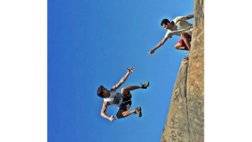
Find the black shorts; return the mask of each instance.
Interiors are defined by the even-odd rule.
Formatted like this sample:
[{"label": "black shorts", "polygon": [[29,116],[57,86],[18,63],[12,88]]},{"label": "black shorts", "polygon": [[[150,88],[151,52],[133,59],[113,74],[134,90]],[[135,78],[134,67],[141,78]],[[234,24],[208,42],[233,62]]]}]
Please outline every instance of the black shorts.
[{"label": "black shorts", "polygon": [[130,106],[131,106],[132,102],[131,100],[132,96],[131,94],[127,94],[129,95],[124,95],[122,104],[120,106],[118,111],[116,115],[118,119],[121,118],[125,117],[124,116],[123,117],[122,112],[127,111]]}]

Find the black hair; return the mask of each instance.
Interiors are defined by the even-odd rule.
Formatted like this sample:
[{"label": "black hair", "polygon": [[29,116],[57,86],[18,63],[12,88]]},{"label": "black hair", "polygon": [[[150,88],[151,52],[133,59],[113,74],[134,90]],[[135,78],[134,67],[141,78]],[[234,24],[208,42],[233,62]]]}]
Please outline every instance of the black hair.
[{"label": "black hair", "polygon": [[104,98],[103,94],[103,90],[106,88],[102,85],[100,85],[97,90],[97,95],[102,98]]},{"label": "black hair", "polygon": [[167,19],[163,19],[160,24],[162,27],[165,23],[166,24],[171,22]]}]

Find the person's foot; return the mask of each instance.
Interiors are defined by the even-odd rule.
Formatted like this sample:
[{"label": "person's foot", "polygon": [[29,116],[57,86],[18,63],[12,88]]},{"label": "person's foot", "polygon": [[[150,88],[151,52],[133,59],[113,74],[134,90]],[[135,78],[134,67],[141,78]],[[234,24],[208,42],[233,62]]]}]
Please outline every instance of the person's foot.
[{"label": "person's foot", "polygon": [[138,114],[138,117],[142,117],[142,112],[141,107],[137,107],[136,110],[136,114]]},{"label": "person's foot", "polygon": [[188,61],[189,59],[188,55],[187,57],[184,58],[184,61]]},{"label": "person's foot", "polygon": [[149,84],[149,82],[144,82],[146,83],[141,84],[141,88],[144,89],[148,88]]}]

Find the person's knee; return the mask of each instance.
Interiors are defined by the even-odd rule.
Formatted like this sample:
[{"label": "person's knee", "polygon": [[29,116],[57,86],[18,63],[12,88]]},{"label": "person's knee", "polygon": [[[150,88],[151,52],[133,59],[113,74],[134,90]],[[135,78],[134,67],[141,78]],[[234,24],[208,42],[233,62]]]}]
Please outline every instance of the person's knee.
[{"label": "person's knee", "polygon": [[129,111],[125,111],[123,112],[122,113],[123,118],[124,117],[128,115],[129,113]]},{"label": "person's knee", "polygon": [[182,43],[179,42],[175,44],[175,48],[177,49],[181,49],[179,48],[183,47]]},{"label": "person's knee", "polygon": [[128,112],[126,111],[121,112],[117,113],[116,117],[117,115],[117,119],[120,119],[126,117]]}]

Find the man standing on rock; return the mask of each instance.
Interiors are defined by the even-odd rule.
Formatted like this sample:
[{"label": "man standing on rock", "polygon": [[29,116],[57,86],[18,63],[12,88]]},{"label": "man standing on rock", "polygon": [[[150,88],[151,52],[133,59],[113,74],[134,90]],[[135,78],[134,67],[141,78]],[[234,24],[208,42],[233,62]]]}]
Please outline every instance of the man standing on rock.
[{"label": "man standing on rock", "polygon": [[167,31],[165,35],[161,40],[155,47],[150,50],[150,54],[154,54],[156,50],[162,46],[170,37],[171,39],[173,35],[177,35],[180,36],[180,40],[175,44],[176,49],[181,50],[190,50],[191,44],[190,46],[192,31],[193,25],[186,20],[188,20],[194,17],[194,15],[190,15],[186,16],[179,16],[174,19],[175,20],[170,21],[167,19],[163,19],[161,22],[161,26]]},{"label": "man standing on rock", "polygon": [[[97,90],[97,95],[102,98],[103,98],[103,102],[101,112],[101,116],[106,119],[110,121],[115,121],[113,120],[124,118],[133,114],[137,114],[140,118],[142,115],[141,107],[137,107],[134,109],[130,109],[132,102],[131,100],[132,96],[131,91],[138,89],[145,89],[149,86],[149,82],[144,83],[139,86],[138,85],[134,86],[128,86],[124,88],[121,89],[120,93],[115,91],[127,80],[127,79],[129,76],[134,70],[133,66],[132,68],[128,68],[126,73],[120,80],[120,81],[116,84],[110,89],[109,90],[104,87],[105,86],[100,85]],[[116,105],[119,109],[116,115],[108,115],[107,112],[107,108],[111,105]]]}]

